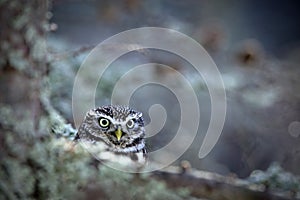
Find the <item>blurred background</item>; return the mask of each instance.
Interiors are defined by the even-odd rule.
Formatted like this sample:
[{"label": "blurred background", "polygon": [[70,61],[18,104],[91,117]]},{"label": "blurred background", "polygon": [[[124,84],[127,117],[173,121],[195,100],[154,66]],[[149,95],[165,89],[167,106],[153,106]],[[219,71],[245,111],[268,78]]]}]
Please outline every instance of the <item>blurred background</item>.
[{"label": "blurred background", "polygon": [[[72,110],[72,92],[74,79],[77,71],[89,52],[93,47],[109,37],[123,31],[130,29],[149,26],[170,28],[181,32],[191,37],[200,43],[206,49],[217,65],[222,75],[227,95],[227,115],[222,135],[212,151],[203,159],[198,158],[199,149],[209,124],[210,114],[210,97],[206,86],[201,76],[197,75],[188,62],[171,53],[155,50],[135,51],[121,57],[109,67],[97,88],[96,106],[108,104],[115,84],[121,76],[134,66],[146,63],[159,63],[167,65],[181,73],[189,80],[197,94],[201,111],[201,118],[199,131],[193,143],[179,160],[188,160],[194,168],[215,172],[227,175],[234,174],[240,177],[247,177],[255,169],[266,169],[274,162],[278,162],[285,169],[295,174],[300,174],[300,70],[299,66],[300,56],[300,18],[299,5],[290,2],[268,1],[233,0],[225,1],[209,0],[195,1],[191,0],[181,1],[150,1],[128,0],[124,1],[108,0],[95,1],[71,0],[53,0],[50,11],[52,32],[48,34],[47,44],[49,49],[57,58],[50,73],[51,98],[54,106],[69,122],[73,123]],[[168,89],[154,85],[148,85],[138,89],[131,98],[130,105],[144,113],[146,124],[150,122],[148,110],[153,104],[160,104],[165,108],[167,117],[165,125],[158,134],[148,138],[147,143],[151,152],[162,147],[172,140],[178,128],[178,122],[180,118],[180,106],[174,95]],[[154,66],[147,74],[137,74],[139,78],[152,79],[169,78],[172,83],[172,72]],[[127,91],[123,91],[118,94],[120,99]],[[83,95],[86,88],[82,88]],[[186,134],[190,134],[187,128]]]}]

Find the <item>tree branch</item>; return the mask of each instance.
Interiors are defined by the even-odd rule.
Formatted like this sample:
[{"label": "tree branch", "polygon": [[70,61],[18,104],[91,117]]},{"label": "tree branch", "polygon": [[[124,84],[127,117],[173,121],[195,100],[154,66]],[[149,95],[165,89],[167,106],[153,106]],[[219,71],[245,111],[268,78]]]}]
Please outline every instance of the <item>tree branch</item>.
[{"label": "tree branch", "polygon": [[174,168],[170,170],[162,170],[153,172],[150,176],[158,180],[164,181],[169,187],[174,188],[180,188],[184,187],[189,189],[191,191],[191,195],[198,198],[207,198],[211,200],[231,200],[235,199],[250,200],[255,200],[259,199],[268,200],[287,200],[291,198],[279,196],[269,192],[256,190],[250,188],[243,180],[231,177],[227,177],[208,172],[193,170],[186,172],[180,173],[178,168]]}]

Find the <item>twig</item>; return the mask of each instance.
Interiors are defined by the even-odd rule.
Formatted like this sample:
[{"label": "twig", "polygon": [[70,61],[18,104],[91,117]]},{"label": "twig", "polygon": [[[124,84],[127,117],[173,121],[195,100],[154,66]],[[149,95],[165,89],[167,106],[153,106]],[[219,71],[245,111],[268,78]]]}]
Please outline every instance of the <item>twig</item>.
[{"label": "twig", "polygon": [[[59,53],[54,52],[51,48],[48,48],[48,51],[51,55],[52,53],[50,62],[54,62],[78,56],[81,54],[91,50],[97,47],[97,45],[86,45],[88,46],[83,46],[75,50]],[[131,44],[127,43],[129,44],[111,44],[101,45],[101,47],[103,47],[108,50],[113,50],[118,49],[127,50],[128,52],[132,51],[136,51],[144,55],[145,55],[150,51],[141,46],[137,44]]]},{"label": "twig", "polygon": [[243,184],[244,181],[235,178],[227,177],[219,175],[212,173],[201,171],[191,170],[187,173],[178,173],[178,169],[173,170],[162,170],[153,172],[150,176],[158,180],[164,181],[169,187],[174,188],[186,187],[191,191],[191,195],[198,198],[207,198],[211,200],[234,200],[238,199],[247,200],[291,200],[288,198],[284,197],[273,194],[268,192],[264,192],[250,189],[250,188]]}]

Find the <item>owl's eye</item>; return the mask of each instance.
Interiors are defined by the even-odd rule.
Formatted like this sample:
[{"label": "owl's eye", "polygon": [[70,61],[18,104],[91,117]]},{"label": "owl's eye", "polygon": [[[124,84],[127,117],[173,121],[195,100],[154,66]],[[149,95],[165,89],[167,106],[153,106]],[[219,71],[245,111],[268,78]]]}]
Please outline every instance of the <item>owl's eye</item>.
[{"label": "owl's eye", "polygon": [[99,120],[99,124],[102,128],[106,128],[110,125],[110,121],[108,119],[104,118],[100,118]]},{"label": "owl's eye", "polygon": [[130,129],[134,127],[134,121],[135,120],[131,119],[126,123],[128,124],[126,124],[129,129],[130,127]]}]

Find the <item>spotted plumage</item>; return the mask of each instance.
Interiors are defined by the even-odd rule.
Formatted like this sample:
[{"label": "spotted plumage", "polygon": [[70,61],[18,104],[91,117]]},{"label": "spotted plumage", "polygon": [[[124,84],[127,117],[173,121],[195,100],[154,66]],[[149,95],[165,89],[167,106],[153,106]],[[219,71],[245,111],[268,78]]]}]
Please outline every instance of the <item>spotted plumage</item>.
[{"label": "spotted plumage", "polygon": [[77,134],[75,140],[82,142],[83,145],[100,160],[119,166],[133,167],[137,166],[139,167],[144,165],[146,161],[146,151],[144,139],[145,133],[143,117],[141,113],[126,106],[116,106],[108,105],[89,110],[80,126]]}]

